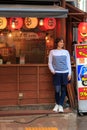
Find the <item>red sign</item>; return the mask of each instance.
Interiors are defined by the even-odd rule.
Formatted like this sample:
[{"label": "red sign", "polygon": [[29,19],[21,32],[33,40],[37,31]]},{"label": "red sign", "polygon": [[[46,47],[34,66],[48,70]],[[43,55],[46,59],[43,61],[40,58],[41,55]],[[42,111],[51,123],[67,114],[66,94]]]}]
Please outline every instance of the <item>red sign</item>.
[{"label": "red sign", "polygon": [[87,58],[87,45],[85,44],[83,45],[79,44],[81,45],[77,45],[76,48],[76,58]]},{"label": "red sign", "polygon": [[79,100],[87,100],[87,87],[82,87],[84,88],[79,88]]}]

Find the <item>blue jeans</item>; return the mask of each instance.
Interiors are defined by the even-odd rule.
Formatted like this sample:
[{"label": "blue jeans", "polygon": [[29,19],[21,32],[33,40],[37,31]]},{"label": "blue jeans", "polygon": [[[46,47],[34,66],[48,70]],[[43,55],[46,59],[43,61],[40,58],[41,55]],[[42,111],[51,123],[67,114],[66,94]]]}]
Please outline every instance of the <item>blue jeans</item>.
[{"label": "blue jeans", "polygon": [[55,90],[55,97],[56,103],[63,106],[65,97],[66,95],[66,87],[68,83],[68,73],[57,73],[53,75],[53,83]]},{"label": "blue jeans", "polygon": [[66,94],[66,85],[62,85],[61,88],[62,89],[58,92],[55,91],[55,97],[56,103],[63,106]]}]

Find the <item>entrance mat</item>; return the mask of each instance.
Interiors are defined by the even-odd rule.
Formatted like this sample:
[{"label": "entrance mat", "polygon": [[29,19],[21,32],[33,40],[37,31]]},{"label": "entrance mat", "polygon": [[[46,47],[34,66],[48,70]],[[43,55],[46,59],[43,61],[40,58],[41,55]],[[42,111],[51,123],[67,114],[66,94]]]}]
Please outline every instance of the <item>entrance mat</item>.
[{"label": "entrance mat", "polygon": [[58,128],[54,127],[26,127],[25,130],[58,130]]}]

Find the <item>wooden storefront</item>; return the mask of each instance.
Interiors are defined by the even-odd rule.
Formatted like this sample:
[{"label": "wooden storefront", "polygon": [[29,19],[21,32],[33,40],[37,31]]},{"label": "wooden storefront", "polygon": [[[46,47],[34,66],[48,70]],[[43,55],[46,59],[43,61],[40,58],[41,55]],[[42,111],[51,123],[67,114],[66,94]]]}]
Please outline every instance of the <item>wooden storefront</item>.
[{"label": "wooden storefront", "polygon": [[13,64],[9,65],[1,65],[0,68],[0,80],[1,78],[0,85],[0,105],[4,106],[5,104],[6,106],[13,105],[21,105],[32,104],[36,104],[53,103],[54,101],[54,93],[52,83],[52,76],[49,71],[47,65],[40,64],[36,64],[16,65]]},{"label": "wooden storefront", "polygon": [[[49,51],[53,48],[53,43],[52,41],[52,46],[48,45],[47,47],[46,44],[45,38],[49,33],[52,37],[51,41],[57,37],[62,35],[65,40],[66,40],[66,19],[68,11],[68,9],[62,8],[66,5],[64,1],[62,1],[62,7],[56,6],[50,5],[52,6],[41,6],[35,5],[37,6],[23,5],[17,5],[13,4],[5,5],[0,5],[0,17],[5,17],[8,19],[12,17],[22,17],[23,19],[26,17],[37,17],[39,21],[41,17],[42,20],[46,17],[54,17],[56,20],[56,26],[57,27],[52,30],[42,31],[38,27],[35,29],[29,30],[24,28],[23,26],[22,33],[23,34],[19,34],[19,30],[12,31],[12,32],[7,29],[3,31],[1,29],[0,38],[0,44],[2,47],[0,48],[0,52],[3,53],[4,57],[3,64],[0,64],[0,106],[11,106],[35,104],[45,104],[54,103],[54,91],[52,83],[52,75],[49,70],[48,67],[47,63],[48,59],[48,55]],[[9,39],[5,37],[9,32],[14,36],[13,39]],[[20,62],[20,55],[21,53],[22,62]],[[5,35],[2,37],[2,33]],[[15,51],[16,48],[16,53]]]},{"label": "wooden storefront", "polygon": [[[49,70],[47,64],[27,64],[23,65],[17,64],[11,64],[9,65],[0,65],[0,99],[0,106],[8,106],[21,105],[38,104],[50,104],[54,103],[54,90],[52,82],[52,75]],[[75,70],[75,66],[72,66],[73,72],[74,74]],[[75,79],[73,79],[73,82],[75,86]]]}]

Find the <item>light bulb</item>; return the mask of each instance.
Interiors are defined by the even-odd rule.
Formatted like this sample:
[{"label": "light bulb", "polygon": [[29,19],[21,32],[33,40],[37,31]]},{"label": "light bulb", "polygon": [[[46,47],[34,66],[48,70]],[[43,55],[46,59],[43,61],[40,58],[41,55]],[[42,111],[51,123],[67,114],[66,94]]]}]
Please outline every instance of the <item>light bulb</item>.
[{"label": "light bulb", "polygon": [[42,26],[43,26],[43,19],[42,19],[39,21],[39,25]]},{"label": "light bulb", "polygon": [[15,22],[12,22],[12,27],[14,30],[15,26]]}]

